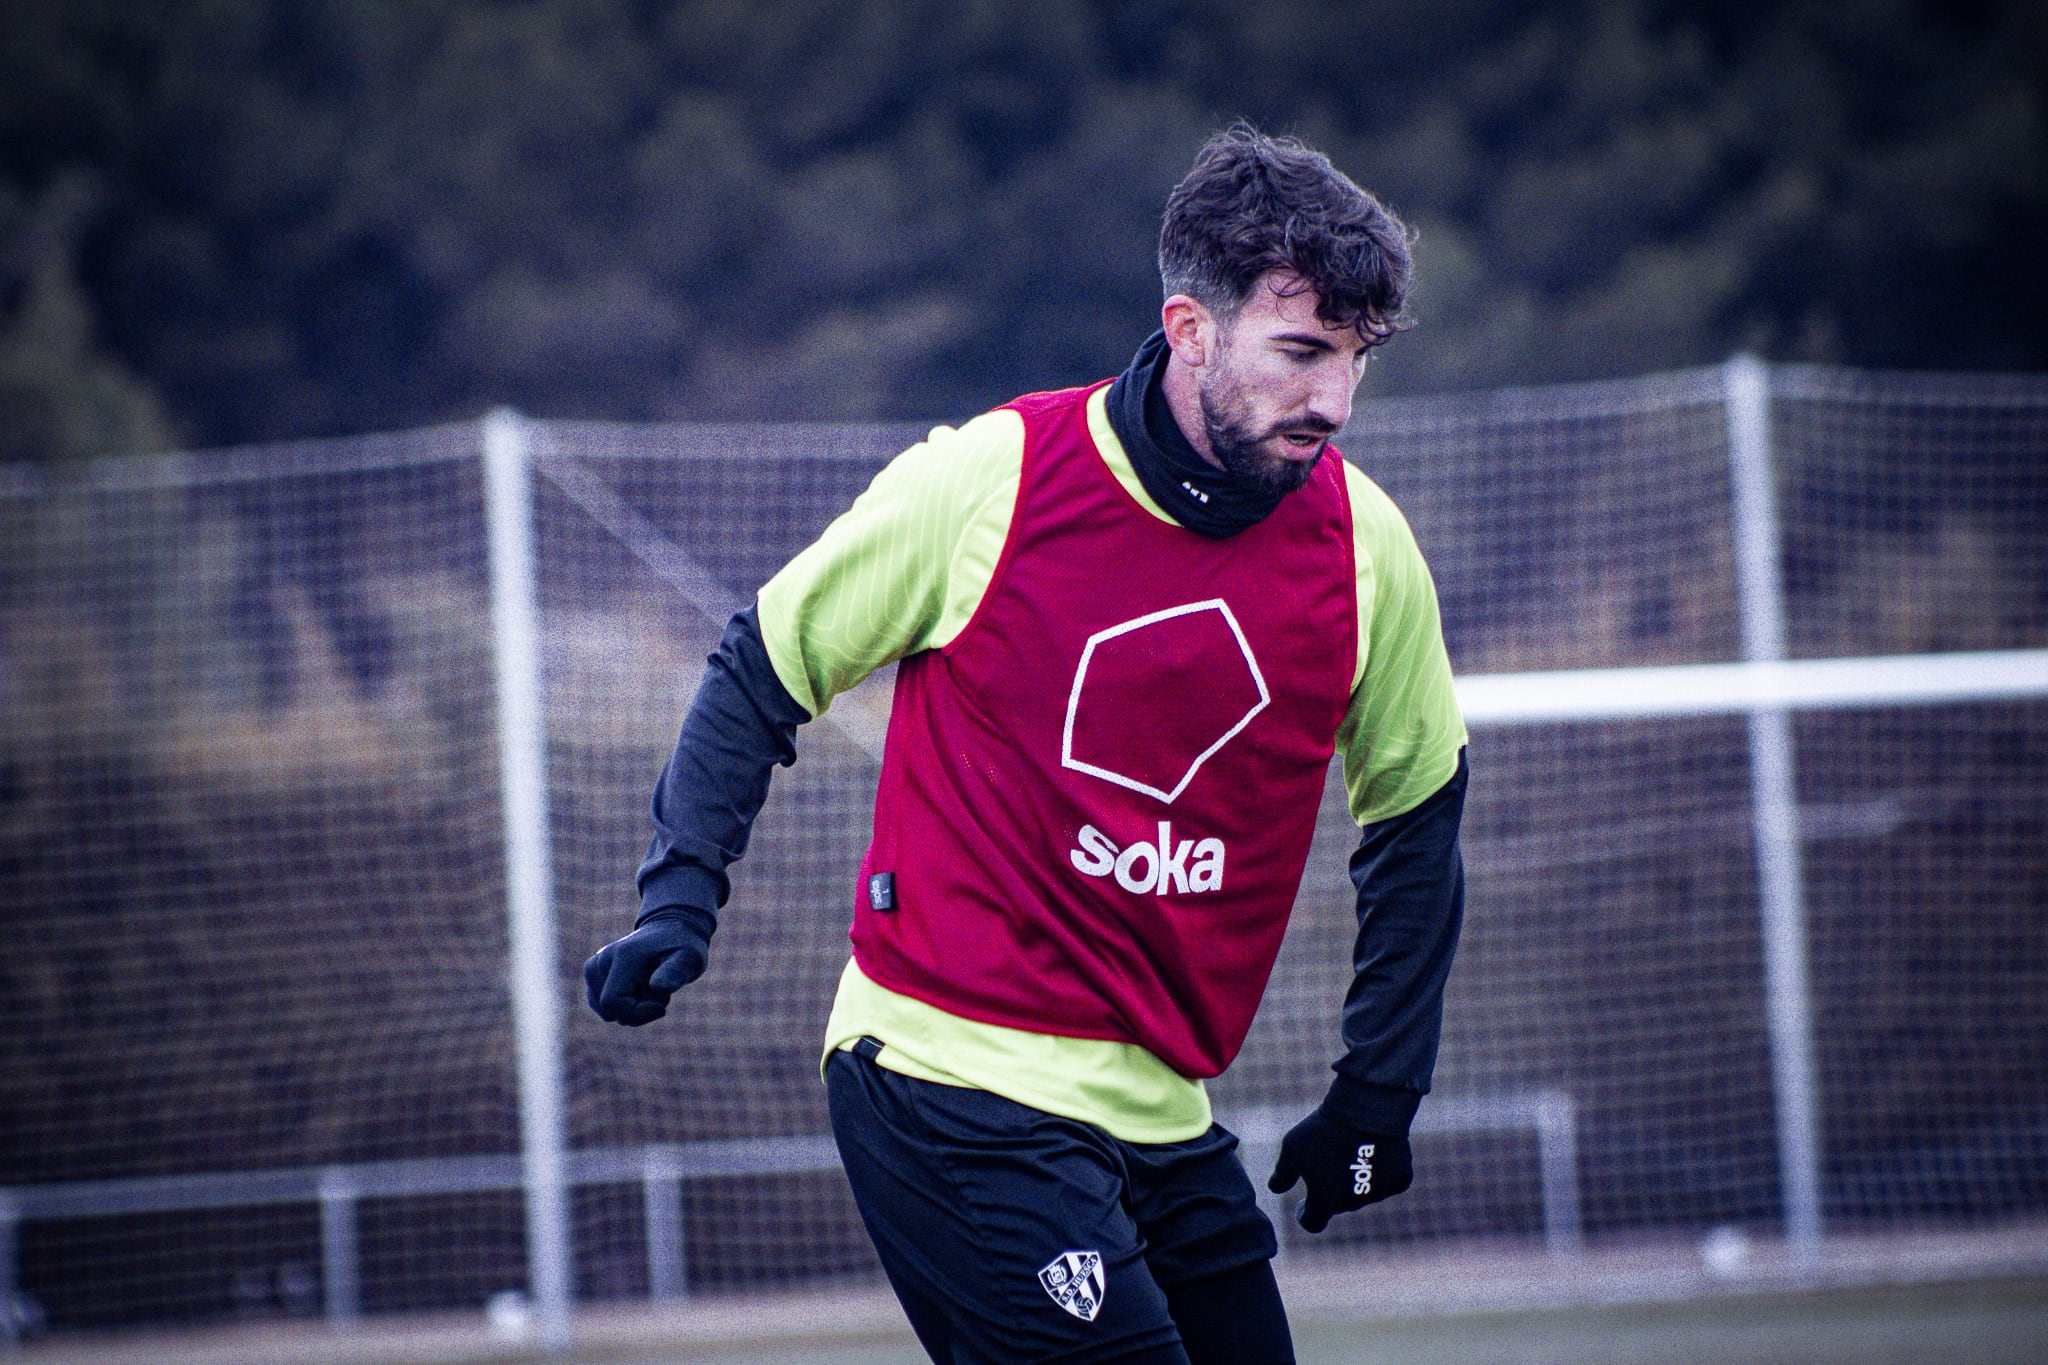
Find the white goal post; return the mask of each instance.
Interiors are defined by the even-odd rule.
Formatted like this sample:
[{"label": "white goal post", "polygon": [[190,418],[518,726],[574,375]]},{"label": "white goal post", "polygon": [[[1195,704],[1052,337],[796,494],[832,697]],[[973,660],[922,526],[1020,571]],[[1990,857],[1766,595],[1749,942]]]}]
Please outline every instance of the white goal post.
[{"label": "white goal post", "polygon": [[1940,704],[2048,697],[2048,649],[1789,661],[1775,658],[1733,663],[1551,671],[1461,677],[1455,685],[1469,728],[1735,714],[1749,717],[1753,770],[1753,820],[1756,830],[1767,967],[1767,998],[1777,1079],[1781,1158],[1787,1190],[1787,1234],[1798,1269],[1809,1274],[1817,1267],[1824,1230],[1821,1208],[1819,1105],[1814,1078],[1803,892],[1797,866],[1798,816],[1788,714],[1795,711]]},{"label": "white goal post", "polygon": [[1927,655],[1569,670],[1459,677],[1456,691],[1468,724],[1477,727],[1576,721],[1744,714],[1766,709],[1811,710],[1933,704],[2048,696],[2048,648]]}]

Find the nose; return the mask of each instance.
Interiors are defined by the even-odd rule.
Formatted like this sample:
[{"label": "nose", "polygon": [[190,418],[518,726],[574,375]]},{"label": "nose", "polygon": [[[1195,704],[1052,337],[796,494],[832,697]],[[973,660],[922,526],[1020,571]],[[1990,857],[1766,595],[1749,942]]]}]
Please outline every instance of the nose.
[{"label": "nose", "polygon": [[1348,420],[1360,377],[1347,361],[1339,361],[1319,367],[1309,395],[1310,414],[1320,420],[1328,422],[1333,430],[1341,429]]}]

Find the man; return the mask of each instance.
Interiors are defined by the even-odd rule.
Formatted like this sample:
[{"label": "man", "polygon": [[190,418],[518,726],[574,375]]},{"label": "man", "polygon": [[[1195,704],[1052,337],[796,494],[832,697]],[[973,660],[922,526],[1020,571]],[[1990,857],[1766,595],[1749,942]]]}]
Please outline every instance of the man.
[{"label": "man", "polygon": [[1336,1078],[1319,1107],[1286,1135],[1270,1189],[1306,1185],[1298,1217],[1309,1231],[1410,1185],[1409,1124],[1433,1070],[1444,985],[1460,925],[1464,738],[1428,571],[1398,510],[1327,443],[1345,421],[1369,351],[1400,329],[1410,261],[1401,224],[1316,152],[1240,125],[1209,140],[1168,202],[1161,236],[1162,326],[1115,382],[1023,398],[907,450],[726,629],[657,788],[637,928],[586,964],[590,1004],[606,1019],[642,1025],[697,974],[773,765],[794,761],[794,730],[879,665],[901,658],[869,849],[855,887],[853,950],[829,1022],[823,1066],[835,1134],[862,1216],[911,1323],[934,1360],[1265,1364],[1294,1358],[1270,1263],[1277,1241],[1202,1085],[1238,1052],[1270,973],[1305,863],[1330,757],[1339,751],[1362,842],[1351,861],[1360,925]]}]

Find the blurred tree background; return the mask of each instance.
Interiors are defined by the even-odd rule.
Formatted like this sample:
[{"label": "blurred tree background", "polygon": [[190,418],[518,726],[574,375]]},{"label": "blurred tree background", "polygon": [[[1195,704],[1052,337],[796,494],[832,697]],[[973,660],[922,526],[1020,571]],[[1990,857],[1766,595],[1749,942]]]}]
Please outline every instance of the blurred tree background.
[{"label": "blurred tree background", "polygon": [[2030,0],[1775,0],[1743,5],[1647,0],[1445,0],[1441,3],[1191,0],[293,0],[13,0],[0,10],[0,461],[391,429],[474,415],[500,402],[549,418],[961,418],[1021,391],[1114,373],[1157,318],[1152,248],[1162,199],[1205,134],[1238,115],[1311,140],[1418,229],[1418,330],[1387,351],[1369,390],[1383,395],[1605,377],[1716,361],[1743,347],[1775,359],[1926,369],[2048,369],[2048,10]]},{"label": "blurred tree background", "polygon": [[[1623,376],[1720,361],[1735,351],[1876,368],[2048,371],[2048,8],[2034,0],[1557,0],[1233,0],[6,0],[0,7],[0,464],[416,428],[510,404],[541,418],[959,420],[1023,391],[1112,374],[1157,322],[1157,214],[1202,138],[1239,115],[1318,144],[1416,228],[1419,326],[1373,364],[1369,394],[1414,394]],[[1,468],[0,531],[0,890],[17,950],[0,955],[0,1184],[518,1150],[506,998],[488,630],[475,462],[398,456],[473,446],[475,431],[397,438],[390,461],[267,456],[227,480],[79,479]],[[1739,720],[1500,735],[1472,827],[1495,878],[1455,979],[1486,1021],[1447,1046],[1445,1090],[1556,1083],[1581,1103],[1587,1228],[1636,1234],[1776,1216]],[[2048,860],[2037,833],[2048,746],[2036,703],[1805,718],[1800,731],[1832,1219],[1873,1228],[2048,1210],[2041,1086]],[[1500,441],[1406,434],[1388,486],[1419,517],[1461,672],[1695,662],[1737,651],[1720,517],[1723,413],[1705,403],[1683,413],[1490,422]],[[2008,403],[1931,432],[1858,399],[1781,404],[1792,652],[1817,657],[2048,646],[2048,415]],[[811,1043],[843,957],[844,878],[859,856],[873,764],[849,743],[818,737],[778,790],[789,837],[754,852],[687,1050],[669,1033],[623,1044],[580,1007],[568,1027],[577,1145],[819,1129]],[[629,918],[647,793],[717,624],[678,607],[601,526],[553,495],[546,592],[566,969]],[[305,1211],[213,1226],[173,1220],[24,1235],[20,1276],[59,1327],[245,1312],[239,1270],[306,1258],[320,1231]],[[676,545],[730,542],[719,572],[747,591],[825,524],[887,453],[868,463],[731,449],[712,459],[587,461]],[[398,1201],[364,1222],[366,1308],[472,1305],[521,1276],[518,1221],[503,1204],[408,1219]],[[693,1286],[828,1273],[865,1255],[851,1209],[762,1183],[691,1206]],[[1471,1148],[1465,1197],[1488,1234],[1521,1235],[1513,1163]],[[640,1293],[624,1235],[580,1293]],[[1292,1096],[1291,1041],[1235,1093]],[[1352,890],[1340,875],[1320,921],[1342,955]],[[1398,1213],[1389,1241],[1427,1235]]]}]

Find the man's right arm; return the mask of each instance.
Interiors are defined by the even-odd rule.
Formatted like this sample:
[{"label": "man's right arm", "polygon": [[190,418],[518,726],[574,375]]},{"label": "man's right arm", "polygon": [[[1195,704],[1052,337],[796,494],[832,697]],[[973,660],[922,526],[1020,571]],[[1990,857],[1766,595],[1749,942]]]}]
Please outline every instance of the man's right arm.
[{"label": "man's right arm", "polygon": [[719,911],[729,895],[728,866],[743,854],[775,766],[795,762],[795,730],[882,664],[951,639],[974,605],[951,592],[973,561],[998,549],[1021,462],[1021,423],[1000,411],[953,430],[942,428],[892,461],[846,513],[763,587],[758,603],[735,615],[712,656],[653,797],[654,836],[636,875],[641,904],[633,933],[602,949],[584,965],[589,1005],[605,1019],[635,1025],[661,1017],[672,992],[702,972]]},{"label": "man's right arm", "polygon": [[654,835],[635,878],[642,902],[632,933],[600,949],[584,967],[588,1005],[605,1020],[636,1026],[661,1017],[673,992],[703,973],[717,914],[729,895],[728,866],[744,853],[753,821],[765,800],[773,767],[795,762],[795,729],[811,717],[779,683],[761,638],[755,606],[734,615],[707,667],[652,797]]},{"label": "man's right arm", "polygon": [[723,906],[730,892],[726,869],[744,853],[753,821],[765,800],[773,767],[794,764],[796,728],[812,718],[779,681],[762,640],[756,606],[750,606],[731,618],[717,651],[712,654],[673,751],[656,784],[651,811],[655,833],[636,876],[642,916],[675,906],[709,917]]}]

